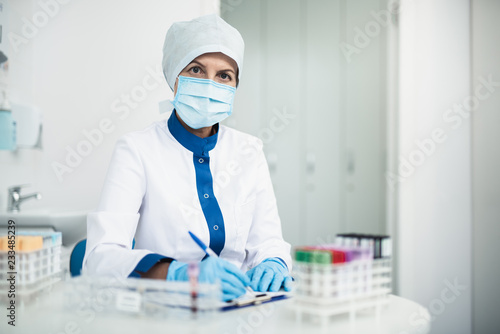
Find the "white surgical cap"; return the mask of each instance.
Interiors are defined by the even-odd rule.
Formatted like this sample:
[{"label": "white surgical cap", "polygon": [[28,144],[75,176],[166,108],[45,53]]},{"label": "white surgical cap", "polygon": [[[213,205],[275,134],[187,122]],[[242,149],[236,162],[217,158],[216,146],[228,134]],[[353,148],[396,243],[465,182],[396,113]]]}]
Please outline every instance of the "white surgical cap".
[{"label": "white surgical cap", "polygon": [[176,78],[183,69],[194,59],[202,54],[214,52],[220,52],[230,57],[237,63],[238,69],[238,80],[242,71],[244,48],[244,42],[239,32],[216,14],[211,14],[196,18],[190,21],[180,22],[175,22],[169,29],[166,36],[163,48],[163,59],[162,63],[164,76],[173,91]]}]

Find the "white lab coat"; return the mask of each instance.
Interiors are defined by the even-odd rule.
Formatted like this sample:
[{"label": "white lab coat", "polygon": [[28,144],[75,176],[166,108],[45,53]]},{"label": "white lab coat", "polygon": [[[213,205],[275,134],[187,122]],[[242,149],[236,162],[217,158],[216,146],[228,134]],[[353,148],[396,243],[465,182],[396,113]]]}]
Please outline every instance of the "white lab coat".
[{"label": "white lab coat", "polygon": [[[127,277],[145,255],[153,252],[181,261],[202,260],[204,253],[189,236],[188,231],[192,231],[208,246],[210,241],[208,227],[197,195],[193,153],[181,145],[170,132],[166,120],[154,123],[145,129],[127,134],[117,141],[97,210],[88,215],[87,226],[87,246],[82,270],[88,274],[109,275],[117,277]],[[214,193],[222,212],[225,228],[225,245],[219,256],[245,271],[257,265],[266,258],[278,257],[284,260],[291,271],[290,245],[283,240],[274,191],[260,140],[254,137],[224,126],[220,125],[217,143],[214,149],[210,151],[210,169],[213,179]],[[135,249],[131,249],[133,237],[136,241]]]}]

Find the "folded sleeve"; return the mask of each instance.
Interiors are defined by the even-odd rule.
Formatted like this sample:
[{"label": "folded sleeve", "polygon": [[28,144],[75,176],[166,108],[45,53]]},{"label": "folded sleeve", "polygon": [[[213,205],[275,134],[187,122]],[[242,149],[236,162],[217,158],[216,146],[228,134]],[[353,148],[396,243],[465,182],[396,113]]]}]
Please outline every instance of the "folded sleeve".
[{"label": "folded sleeve", "polygon": [[290,252],[290,244],[285,241],[282,236],[281,222],[279,217],[276,200],[268,167],[263,151],[260,149],[256,157],[257,161],[256,186],[256,200],[255,209],[247,241],[246,250],[247,256],[246,263],[249,268],[253,268],[259,264],[265,259],[274,257],[281,259],[289,270],[290,272],[292,268],[292,262]]},{"label": "folded sleeve", "polygon": [[83,262],[83,272],[92,275],[123,277],[134,276],[134,270],[143,259],[152,252],[146,249],[132,250],[132,243],[140,217],[139,212],[146,189],[146,179],[141,159],[131,137],[125,136],[118,140],[110,163],[97,210],[88,214],[87,219],[87,243],[85,256]]},{"label": "folded sleeve", "polygon": [[156,253],[150,253],[142,258],[136,266],[132,273],[128,276],[131,277],[140,277],[140,274],[146,272],[153,267],[156,263],[161,262],[170,262],[173,260],[172,259]]}]

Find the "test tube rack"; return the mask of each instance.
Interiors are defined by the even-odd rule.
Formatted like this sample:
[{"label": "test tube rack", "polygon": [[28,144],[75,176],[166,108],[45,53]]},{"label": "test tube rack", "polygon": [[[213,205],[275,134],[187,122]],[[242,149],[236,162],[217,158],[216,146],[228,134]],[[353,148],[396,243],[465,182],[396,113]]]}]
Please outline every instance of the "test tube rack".
[{"label": "test tube rack", "polygon": [[[51,233],[24,233],[21,235],[41,235],[43,239],[43,243],[42,248],[30,251],[16,250],[14,255],[8,251],[0,250],[0,291],[9,291],[11,285],[15,285],[15,292],[16,298],[25,301],[33,297],[41,291],[48,289],[55,283],[61,280],[62,275],[61,264],[61,253],[62,237],[60,232],[55,232]],[[9,295],[3,292],[0,296],[0,301],[3,301]],[[9,280],[14,276],[14,280]]]},{"label": "test tube rack", "polygon": [[177,319],[191,319],[195,316],[203,319],[210,318],[219,310],[221,297],[219,284],[198,283],[196,287],[197,298],[194,306],[192,298],[192,285],[188,282],[183,282],[149,279],[122,278],[112,277],[99,277],[83,275],[65,281],[65,307],[71,311],[76,307],[93,308],[98,307],[105,314],[126,314],[130,316],[160,318],[173,317]]},{"label": "test tube rack", "polygon": [[291,306],[295,310],[298,322],[302,321],[303,315],[308,315],[312,317],[318,317],[325,326],[332,315],[349,314],[350,320],[354,321],[357,312],[362,310],[373,309],[379,317],[383,305],[388,303],[388,297],[392,288],[392,262],[390,258],[382,258],[380,259],[370,259],[358,260],[346,263],[330,264],[294,262],[294,275],[297,281],[295,293]]}]

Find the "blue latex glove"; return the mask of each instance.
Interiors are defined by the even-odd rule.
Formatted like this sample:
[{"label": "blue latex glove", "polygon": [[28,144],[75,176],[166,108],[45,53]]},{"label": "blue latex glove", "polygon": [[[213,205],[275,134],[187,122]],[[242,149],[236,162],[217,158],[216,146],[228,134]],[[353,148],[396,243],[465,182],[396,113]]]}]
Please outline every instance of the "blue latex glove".
[{"label": "blue latex glove", "polygon": [[280,260],[276,258],[268,258],[255,267],[249,270],[246,274],[251,281],[251,286],[254,291],[259,291],[263,292],[268,291],[275,292],[280,290],[281,286],[283,286],[285,291],[290,291],[292,279],[284,263]]},{"label": "blue latex glove", "polygon": [[[223,295],[222,299],[226,301],[233,299],[245,294],[246,288],[250,283],[249,278],[245,275],[234,265],[223,259],[212,257],[208,257],[199,264],[200,272],[198,279],[200,283],[214,283],[218,278],[220,281]],[[168,268],[167,279],[169,281],[189,281],[188,268],[188,264],[183,262],[173,261]]]}]

